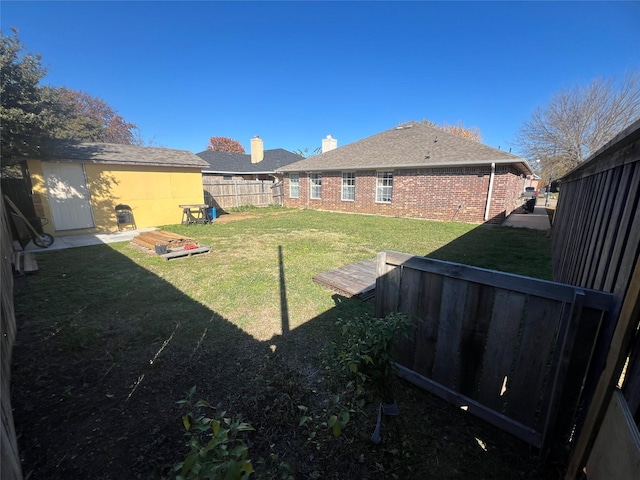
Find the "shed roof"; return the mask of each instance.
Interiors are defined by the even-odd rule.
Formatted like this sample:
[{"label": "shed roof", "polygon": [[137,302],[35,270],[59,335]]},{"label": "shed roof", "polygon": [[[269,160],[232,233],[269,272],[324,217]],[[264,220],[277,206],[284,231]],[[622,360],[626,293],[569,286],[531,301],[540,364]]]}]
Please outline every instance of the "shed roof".
[{"label": "shed roof", "polygon": [[441,130],[421,123],[410,123],[380,133],[316,156],[305,159],[278,169],[279,172],[354,170],[396,168],[452,167],[459,166],[484,165],[492,163],[501,164],[514,164],[522,173],[531,174],[531,167],[524,158]]},{"label": "shed roof", "polygon": [[264,150],[264,156],[263,160],[257,163],[251,163],[251,155],[206,150],[196,155],[207,162],[208,166],[202,169],[203,173],[248,174],[262,174],[274,173],[279,168],[301,160],[303,157],[299,155],[283,149],[279,148],[275,149]]},{"label": "shed roof", "polygon": [[47,161],[62,161],[84,163],[99,163],[144,166],[162,166],[186,168],[202,168],[208,164],[191,152],[184,150],[179,150],[164,148],[117,144],[99,143],[83,143],[57,142],[44,150],[41,159]]}]

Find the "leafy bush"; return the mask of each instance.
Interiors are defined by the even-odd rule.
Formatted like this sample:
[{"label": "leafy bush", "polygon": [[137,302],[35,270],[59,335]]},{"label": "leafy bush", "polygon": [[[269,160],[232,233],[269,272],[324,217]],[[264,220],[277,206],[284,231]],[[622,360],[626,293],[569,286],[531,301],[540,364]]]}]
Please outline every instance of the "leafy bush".
[{"label": "leafy bush", "polygon": [[395,341],[400,334],[408,337],[412,322],[406,314],[393,313],[384,318],[358,317],[351,319],[339,319],[335,324],[341,327],[342,339],[340,343],[332,345],[331,352],[335,366],[339,374],[354,384],[359,394],[370,388],[385,402],[393,399],[392,380],[395,373],[394,354]]},{"label": "leafy bush", "polygon": [[[231,480],[247,479],[253,472],[253,467],[251,461],[248,457],[248,447],[241,437],[241,433],[254,430],[251,425],[243,421],[241,416],[226,417],[226,412],[217,412],[213,418],[190,411],[182,417],[187,439],[186,444],[191,451],[184,460],[175,465],[173,472],[176,480],[194,480],[198,479]],[[176,403],[195,409],[211,409],[210,405],[204,400],[200,400],[193,405],[192,400],[196,390],[194,385],[187,394],[187,398]]]}]

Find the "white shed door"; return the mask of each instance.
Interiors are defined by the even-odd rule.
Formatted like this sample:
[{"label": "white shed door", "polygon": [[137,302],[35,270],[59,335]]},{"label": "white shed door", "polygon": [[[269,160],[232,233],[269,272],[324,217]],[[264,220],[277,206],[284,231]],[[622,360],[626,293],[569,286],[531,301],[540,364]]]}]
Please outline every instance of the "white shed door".
[{"label": "white shed door", "polygon": [[48,197],[56,230],[65,230],[89,228],[95,227],[88,189],[86,183],[83,165],[72,163],[51,163],[43,162],[42,165]]}]

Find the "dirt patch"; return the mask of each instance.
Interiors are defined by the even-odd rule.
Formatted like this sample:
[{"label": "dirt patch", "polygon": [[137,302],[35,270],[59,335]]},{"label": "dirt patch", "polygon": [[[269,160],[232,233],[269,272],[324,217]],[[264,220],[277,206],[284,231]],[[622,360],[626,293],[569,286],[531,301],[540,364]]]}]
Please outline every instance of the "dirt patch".
[{"label": "dirt patch", "polygon": [[[244,220],[258,218],[266,216],[261,212],[256,213],[248,212],[226,212],[219,215],[212,223],[223,223],[235,221],[240,220]],[[289,213],[296,212],[296,210],[283,210],[281,211],[271,211],[266,215],[281,215]]]},{"label": "dirt patch", "polygon": [[225,223],[234,221],[250,219],[255,218],[259,218],[260,216],[255,214],[247,213],[226,213],[221,215],[212,222],[215,223]]}]

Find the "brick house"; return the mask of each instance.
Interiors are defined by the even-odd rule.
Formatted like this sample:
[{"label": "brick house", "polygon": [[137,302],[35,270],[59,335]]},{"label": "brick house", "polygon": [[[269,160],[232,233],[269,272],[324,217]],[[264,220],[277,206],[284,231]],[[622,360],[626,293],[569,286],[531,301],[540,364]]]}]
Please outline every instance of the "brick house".
[{"label": "brick house", "polygon": [[284,202],[286,206],[332,211],[479,223],[501,223],[509,213],[522,204],[522,193],[532,173],[531,167],[524,158],[440,130],[420,123],[410,123],[383,132],[364,139],[279,168],[277,172],[284,176]]},{"label": "brick house", "polygon": [[299,155],[281,148],[264,150],[263,140],[257,136],[251,140],[251,154],[245,154],[206,150],[195,154],[209,164],[202,169],[203,176],[212,179],[229,181],[258,180],[273,181],[277,168],[296,162],[303,158]]}]

